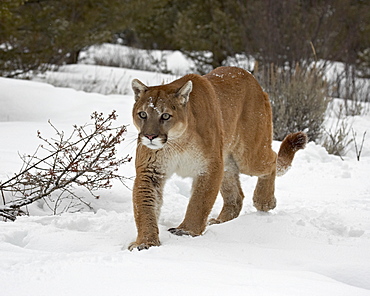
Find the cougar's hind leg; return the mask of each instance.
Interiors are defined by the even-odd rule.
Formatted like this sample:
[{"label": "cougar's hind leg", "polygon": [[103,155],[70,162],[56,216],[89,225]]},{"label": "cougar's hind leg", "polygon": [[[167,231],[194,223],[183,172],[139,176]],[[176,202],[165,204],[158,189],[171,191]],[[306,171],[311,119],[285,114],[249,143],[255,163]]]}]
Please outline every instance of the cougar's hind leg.
[{"label": "cougar's hind leg", "polygon": [[275,171],[269,175],[262,176],[258,177],[258,179],[256,187],[254,191],[253,200],[254,205],[257,210],[266,212],[276,207],[276,201],[274,193],[275,187],[275,183],[276,173]]},{"label": "cougar's hind leg", "polygon": [[308,139],[306,134],[302,132],[296,132],[298,133],[289,134],[283,141],[280,148],[277,160],[276,159],[275,153],[270,154],[269,161],[263,161],[266,163],[270,163],[271,165],[269,173],[259,175],[258,181],[254,193],[253,201],[256,208],[261,211],[268,211],[276,207],[276,200],[274,195],[275,183],[275,179],[277,175],[281,176],[288,170],[293,160],[295,154],[299,149],[304,149]]},{"label": "cougar's hind leg", "polygon": [[266,212],[276,207],[276,201],[274,193],[275,191],[276,167],[276,153],[271,150],[270,153],[264,153],[265,158],[261,162],[263,164],[260,171],[257,175],[258,179],[256,187],[254,191],[253,200],[254,205],[257,210]]},{"label": "cougar's hind leg", "polygon": [[241,188],[239,176],[239,169],[237,165],[231,155],[226,159],[225,168],[222,182],[221,187],[221,192],[224,202],[223,207],[217,219],[211,219],[208,224],[222,223],[233,219],[237,217],[241,210],[243,203],[244,196]]}]

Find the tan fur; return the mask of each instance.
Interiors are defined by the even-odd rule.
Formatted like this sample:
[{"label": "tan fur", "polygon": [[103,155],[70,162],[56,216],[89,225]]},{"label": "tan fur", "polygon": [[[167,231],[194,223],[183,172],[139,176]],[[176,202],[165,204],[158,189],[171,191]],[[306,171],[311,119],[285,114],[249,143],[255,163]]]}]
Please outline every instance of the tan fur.
[{"label": "tan fur", "polygon": [[183,77],[167,85],[148,87],[136,79],[132,84],[136,100],[133,110],[133,120],[139,132],[136,159],[136,177],[133,192],[134,215],[138,232],[137,239],[129,247],[130,251],[134,248],[143,249],[160,245],[157,221],[162,202],[163,188],[166,181],[174,172],[181,176],[193,178],[192,193],[183,222],[176,228],[170,228],[170,232],[179,235],[185,234],[195,236],[202,234],[207,224],[208,216],[220,190],[224,200],[224,205],[217,219],[213,219],[209,223],[220,223],[233,219],[239,215],[244,197],[239,180],[240,173],[259,177],[253,198],[255,207],[262,212],[275,208],[274,184],[277,171],[284,172],[290,166],[296,151],[304,147],[308,137],[302,132],[288,135],[281,145],[278,159],[271,147],[272,139],[272,116],[270,103],[268,98],[252,75],[242,69],[233,67],[220,67],[204,76],[192,74]]}]

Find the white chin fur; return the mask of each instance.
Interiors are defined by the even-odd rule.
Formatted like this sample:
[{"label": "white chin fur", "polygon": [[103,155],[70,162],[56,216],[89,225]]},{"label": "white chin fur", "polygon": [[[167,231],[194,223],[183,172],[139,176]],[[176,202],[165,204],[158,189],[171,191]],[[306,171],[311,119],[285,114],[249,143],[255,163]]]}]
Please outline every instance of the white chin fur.
[{"label": "white chin fur", "polygon": [[159,138],[156,138],[152,140],[152,141],[145,137],[142,137],[141,139],[141,143],[149,148],[155,150],[160,149],[165,145],[161,142],[163,141]]}]

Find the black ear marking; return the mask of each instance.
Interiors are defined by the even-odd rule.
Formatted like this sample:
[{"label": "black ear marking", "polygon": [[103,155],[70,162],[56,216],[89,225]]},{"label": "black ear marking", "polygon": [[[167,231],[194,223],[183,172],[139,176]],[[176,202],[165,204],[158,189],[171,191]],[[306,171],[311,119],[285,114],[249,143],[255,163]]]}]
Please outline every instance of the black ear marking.
[{"label": "black ear marking", "polygon": [[139,80],[138,79],[134,79],[131,84],[135,95],[135,100],[136,100],[140,97],[142,93],[148,90],[148,87]]}]

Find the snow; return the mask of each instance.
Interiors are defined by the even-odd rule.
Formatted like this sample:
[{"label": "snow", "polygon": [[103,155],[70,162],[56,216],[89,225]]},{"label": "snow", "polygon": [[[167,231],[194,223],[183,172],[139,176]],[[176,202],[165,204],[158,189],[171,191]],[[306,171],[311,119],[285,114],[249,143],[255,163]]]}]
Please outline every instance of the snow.
[{"label": "snow", "polygon": [[[176,226],[182,221],[191,191],[191,179],[174,176],[167,182],[159,225],[162,245],[145,251],[128,252],[127,247],[136,237],[130,190],[117,182],[110,190],[102,191],[100,200],[90,200],[96,212],[66,213],[52,217],[47,207],[41,202],[28,206],[31,216],[18,218],[15,222],[0,222],[0,286],[2,295],[56,295],[197,295],[303,295],[370,295],[370,139],[366,138],[361,160],[357,161],[352,147],[343,162],[338,156],[329,155],[322,146],[309,142],[306,149],[298,152],[290,171],[276,181],[277,208],[269,213],[260,213],[253,208],[251,198],[257,178],[242,176],[241,183],[246,196],[241,214],[237,219],[223,224],[209,226],[201,237],[176,237],[166,230]],[[47,122],[49,118],[58,129],[68,130],[75,124],[81,125],[88,122],[92,111],[108,113],[117,109],[119,124],[129,124],[127,137],[120,147],[120,153],[134,155],[136,131],[132,123],[131,112],[134,101],[131,91],[125,95],[104,95],[55,87],[44,83],[0,78],[0,135],[0,181],[20,170],[21,164],[18,154],[33,153],[39,143],[35,133],[39,130],[46,136],[54,136]],[[93,77],[95,71],[122,78],[121,83],[129,86],[132,78],[138,78],[151,86],[173,77],[148,72],[83,65],[73,65],[48,75],[63,75],[72,81],[77,77]],[[370,114],[351,118],[360,143],[363,132],[370,128]],[[134,161],[121,168],[126,176],[134,176]],[[222,199],[219,195],[210,218],[216,217],[222,206]],[[278,150],[280,143],[274,142],[274,149]]]},{"label": "snow", "polygon": [[106,65],[108,64],[123,67],[140,66],[140,68],[158,72],[169,72],[178,75],[184,75],[189,73],[195,66],[193,61],[192,61],[179,51],[164,50],[144,50],[116,44],[110,44],[107,43],[99,45],[91,46],[80,55],[79,59],[81,63],[90,64],[98,64],[102,62]]}]

